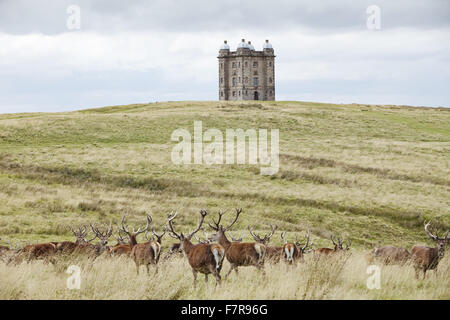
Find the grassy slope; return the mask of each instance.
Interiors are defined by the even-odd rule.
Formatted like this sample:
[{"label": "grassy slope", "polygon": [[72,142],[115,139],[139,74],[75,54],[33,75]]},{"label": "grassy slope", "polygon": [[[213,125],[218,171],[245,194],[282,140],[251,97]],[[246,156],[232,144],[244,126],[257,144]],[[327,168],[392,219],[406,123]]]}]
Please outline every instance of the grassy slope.
[{"label": "grassy slope", "polygon": [[[244,207],[244,212],[235,229],[249,239],[245,229],[251,224],[261,233],[267,231],[269,223],[275,223],[292,238],[294,232],[300,233],[311,228],[315,244],[329,246],[328,236],[333,233],[352,238],[355,247],[371,247],[373,243],[395,244],[409,247],[419,242],[427,242],[423,230],[423,220],[438,216],[435,223],[443,230],[450,228],[450,203],[450,110],[386,106],[336,105],[302,102],[225,103],[221,102],[168,102],[164,103],[110,107],[67,113],[43,114],[0,114],[0,242],[23,240],[35,241],[73,239],[65,225],[94,221],[119,221],[122,214],[129,213],[130,224],[145,223],[144,212],[152,212],[156,227],[162,226],[168,210],[180,210],[178,225],[186,229],[194,228],[199,208],[208,207],[211,216],[219,208]],[[204,128],[280,128],[280,172],[274,177],[260,176],[258,166],[217,165],[213,166],[178,166],[171,163],[170,152],[174,143],[169,141],[172,130],[184,127],[193,132],[193,120],[202,120]],[[274,243],[282,242],[277,233]]]}]

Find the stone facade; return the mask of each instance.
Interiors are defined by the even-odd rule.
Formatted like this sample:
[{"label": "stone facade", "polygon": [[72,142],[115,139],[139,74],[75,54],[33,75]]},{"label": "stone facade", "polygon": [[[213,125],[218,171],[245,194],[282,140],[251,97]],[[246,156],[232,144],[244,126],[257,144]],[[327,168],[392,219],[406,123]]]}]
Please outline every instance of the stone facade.
[{"label": "stone facade", "polygon": [[218,58],[219,62],[219,100],[275,100],[275,80],[274,51],[268,40],[264,43],[263,51],[255,51],[250,41],[247,44],[243,38],[236,51],[230,51],[226,40],[220,49]]}]

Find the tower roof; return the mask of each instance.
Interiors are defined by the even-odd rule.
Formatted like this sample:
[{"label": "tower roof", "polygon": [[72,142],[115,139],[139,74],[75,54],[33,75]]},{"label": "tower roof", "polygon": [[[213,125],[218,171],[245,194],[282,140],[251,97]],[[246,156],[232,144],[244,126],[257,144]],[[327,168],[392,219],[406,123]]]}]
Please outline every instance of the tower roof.
[{"label": "tower roof", "polygon": [[224,40],[224,42],[220,48],[220,50],[230,50],[230,48],[228,44],[227,45],[227,40]]},{"label": "tower roof", "polygon": [[249,45],[245,42],[245,39],[242,39],[240,43],[239,43],[237,47],[238,49],[241,48],[246,48],[250,49]]},{"label": "tower roof", "polygon": [[264,44],[263,45],[263,49],[273,49],[272,44],[270,44],[268,39],[266,39]]}]

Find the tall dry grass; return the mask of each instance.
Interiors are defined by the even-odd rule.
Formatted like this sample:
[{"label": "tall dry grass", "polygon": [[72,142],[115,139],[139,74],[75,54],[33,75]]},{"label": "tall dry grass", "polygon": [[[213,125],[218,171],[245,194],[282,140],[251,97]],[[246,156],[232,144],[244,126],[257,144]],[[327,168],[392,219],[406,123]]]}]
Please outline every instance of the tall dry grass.
[{"label": "tall dry grass", "polygon": [[[112,258],[101,257],[93,262],[88,260],[60,260],[56,265],[46,264],[40,261],[12,266],[0,262],[0,299],[261,299],[265,300],[276,299],[450,299],[450,257],[445,257],[439,264],[438,273],[430,272],[424,280],[416,280],[413,266],[381,266],[381,289],[367,289],[366,283],[369,276],[366,272],[368,264],[365,253],[355,251],[350,255],[335,258],[315,259],[309,255],[305,262],[289,268],[283,263],[272,265],[266,265],[266,274],[265,278],[252,267],[241,268],[238,275],[234,273],[219,286],[215,287],[215,281],[211,276],[206,286],[203,277],[199,277],[197,289],[193,288],[193,277],[186,259],[182,257],[161,261],[158,275],[154,273],[154,268],[148,276],[142,267],[140,275],[136,274],[134,263],[128,258]],[[69,275],[64,272],[70,264],[77,264],[81,269],[81,290],[69,290],[66,285]],[[229,266],[226,262],[222,271],[222,276],[228,270]]]}]

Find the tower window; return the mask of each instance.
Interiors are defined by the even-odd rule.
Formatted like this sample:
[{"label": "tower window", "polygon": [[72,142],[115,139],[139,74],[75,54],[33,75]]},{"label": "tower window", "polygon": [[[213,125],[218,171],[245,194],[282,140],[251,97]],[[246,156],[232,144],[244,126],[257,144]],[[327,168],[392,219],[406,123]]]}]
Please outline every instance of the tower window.
[{"label": "tower window", "polygon": [[258,86],[258,79],[259,78],[255,77],[254,76],[253,81],[254,86]]},{"label": "tower window", "polygon": [[256,61],[253,62],[253,67],[256,67],[254,68],[258,67],[258,62]]},{"label": "tower window", "polygon": [[269,82],[272,83],[272,79],[273,78],[269,77]]},{"label": "tower window", "polygon": [[236,68],[236,62],[232,62],[232,68]]},{"label": "tower window", "polygon": [[236,92],[234,90],[232,93],[233,96],[236,96]]},{"label": "tower window", "polygon": [[238,95],[241,96],[241,91],[240,92],[239,90]]},{"label": "tower window", "polygon": [[244,63],[245,68],[246,67],[248,67],[248,64],[246,60]]},{"label": "tower window", "polygon": [[223,83],[224,78],[222,78],[224,77],[220,78],[220,82]]},{"label": "tower window", "polygon": [[223,98],[223,91],[221,91],[221,95]]},{"label": "tower window", "polygon": [[238,63],[238,67],[242,66],[241,65],[239,61]]},{"label": "tower window", "polygon": [[236,86],[236,78],[232,78],[233,87],[234,86]]},{"label": "tower window", "polygon": [[258,75],[258,73],[259,72],[255,71],[254,70],[253,75]]},{"label": "tower window", "polygon": [[248,83],[248,77],[245,77],[244,80],[245,83]]},{"label": "tower window", "polygon": [[241,77],[238,78],[238,83],[241,83]]},{"label": "tower window", "polygon": [[272,62],[269,62],[269,66],[272,67]]}]

